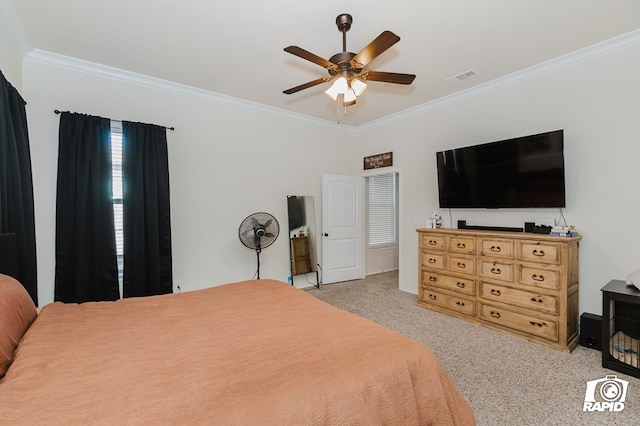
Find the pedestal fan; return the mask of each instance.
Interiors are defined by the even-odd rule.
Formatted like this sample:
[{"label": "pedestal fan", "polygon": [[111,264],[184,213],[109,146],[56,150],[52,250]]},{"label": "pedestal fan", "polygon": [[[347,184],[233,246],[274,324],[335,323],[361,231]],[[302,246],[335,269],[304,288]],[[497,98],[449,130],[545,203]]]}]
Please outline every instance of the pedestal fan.
[{"label": "pedestal fan", "polygon": [[258,212],[250,215],[244,219],[240,225],[238,232],[240,241],[248,248],[255,250],[257,258],[257,279],[260,279],[260,252],[265,248],[271,245],[276,239],[279,234],[279,224],[275,217],[268,213],[262,212]]}]

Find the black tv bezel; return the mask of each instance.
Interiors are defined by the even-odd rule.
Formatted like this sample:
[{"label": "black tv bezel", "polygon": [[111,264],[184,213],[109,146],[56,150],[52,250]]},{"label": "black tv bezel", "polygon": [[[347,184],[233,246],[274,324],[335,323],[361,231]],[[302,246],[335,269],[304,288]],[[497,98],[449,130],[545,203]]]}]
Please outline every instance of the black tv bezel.
[{"label": "black tv bezel", "polygon": [[[440,208],[481,209],[496,209],[553,208],[566,208],[566,180],[564,150],[564,129],[541,133],[466,146],[436,152],[437,189]],[[447,189],[443,183],[443,175],[446,171],[442,167],[445,156],[451,157],[454,153],[474,151],[485,150],[483,151],[498,149],[503,145],[513,149],[513,144],[520,146],[531,143],[542,138],[550,139],[554,145],[559,143],[559,149],[554,150],[555,155],[561,154],[555,161],[561,160],[560,166],[555,169],[560,175],[556,180],[561,183],[560,188],[556,187],[555,195],[542,201],[531,198],[526,202],[521,200],[516,204],[502,202],[490,203],[487,197],[477,202],[473,202],[470,195],[458,202],[451,202],[451,196],[444,193]],[[518,158],[524,157],[520,154]],[[462,189],[469,189],[468,186]]]}]

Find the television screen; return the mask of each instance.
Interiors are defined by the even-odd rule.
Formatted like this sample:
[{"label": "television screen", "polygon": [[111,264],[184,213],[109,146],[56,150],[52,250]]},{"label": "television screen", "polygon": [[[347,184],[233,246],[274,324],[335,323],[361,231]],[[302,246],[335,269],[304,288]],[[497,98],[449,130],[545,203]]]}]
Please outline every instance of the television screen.
[{"label": "television screen", "polygon": [[441,208],[550,208],[565,207],[565,185],[563,139],[563,129],[539,134],[443,151],[436,153],[437,165],[439,200]]},{"label": "television screen", "polygon": [[305,224],[303,201],[296,196],[288,196],[287,199],[288,205],[289,231],[300,227]]}]

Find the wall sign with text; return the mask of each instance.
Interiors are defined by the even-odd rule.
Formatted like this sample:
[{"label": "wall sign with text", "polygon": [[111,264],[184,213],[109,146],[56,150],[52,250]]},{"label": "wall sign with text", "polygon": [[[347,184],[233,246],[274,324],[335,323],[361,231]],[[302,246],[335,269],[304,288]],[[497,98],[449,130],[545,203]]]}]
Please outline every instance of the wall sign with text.
[{"label": "wall sign with text", "polygon": [[393,165],[393,155],[392,151],[387,153],[380,154],[364,157],[364,170],[374,169],[382,167],[388,167]]}]

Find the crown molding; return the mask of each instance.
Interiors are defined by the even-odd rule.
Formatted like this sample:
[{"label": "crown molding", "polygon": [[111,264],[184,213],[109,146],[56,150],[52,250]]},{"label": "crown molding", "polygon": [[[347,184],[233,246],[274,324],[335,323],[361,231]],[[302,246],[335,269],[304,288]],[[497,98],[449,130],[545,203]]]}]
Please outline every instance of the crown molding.
[{"label": "crown molding", "polygon": [[405,118],[410,115],[420,113],[440,107],[444,105],[503,88],[527,80],[590,60],[620,50],[640,44],[640,29],[638,29],[621,35],[532,66],[501,77],[434,100],[393,114],[357,127],[358,130],[376,127],[383,124]]},{"label": "crown molding", "polygon": [[321,126],[334,128],[341,127],[349,127],[313,117],[253,102],[207,90],[121,69],[39,49],[33,49],[25,56],[24,60],[104,78],[118,81],[133,85],[195,98],[202,100],[274,115]]},{"label": "crown molding", "polygon": [[[466,98],[473,97],[549,73],[623,49],[640,44],[640,30],[633,31],[507,75],[481,84],[393,114],[371,122],[356,126],[341,124],[320,119],[206,90],[133,72],[42,50],[30,48],[24,59],[26,60],[123,82],[143,87],[170,92],[203,100],[287,118],[319,126],[355,131],[372,128],[446,105]],[[29,48],[24,41],[24,48]],[[4,6],[6,2],[0,2]]]}]

